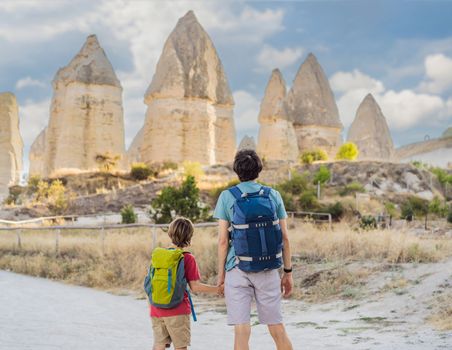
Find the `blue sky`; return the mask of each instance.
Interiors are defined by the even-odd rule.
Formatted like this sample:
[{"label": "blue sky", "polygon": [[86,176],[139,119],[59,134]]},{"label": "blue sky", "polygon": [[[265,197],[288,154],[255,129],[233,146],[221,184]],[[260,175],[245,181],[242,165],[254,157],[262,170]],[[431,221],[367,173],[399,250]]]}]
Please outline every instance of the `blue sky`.
[{"label": "blue sky", "polygon": [[310,51],[315,54],[329,77],[345,127],[344,136],[363,97],[369,92],[373,93],[387,118],[395,144],[400,145],[421,140],[427,135],[437,138],[452,122],[452,2],[446,1],[254,1],[136,1],[114,0],[86,1],[45,0],[39,1],[1,0],[0,8],[0,91],[12,91],[17,95],[20,105],[21,129],[25,143],[26,159],[29,147],[42,128],[47,124],[51,93],[51,81],[58,68],[66,65],[81,47],[87,35],[95,32],[113,65],[124,88],[124,113],[126,124],[126,142],[128,146],[144,121],[145,109],[142,96],[150,82],[165,40],[181,16],[191,8],[213,40],[225,68],[236,103],[235,117],[239,140],[245,134],[257,136],[259,105],[271,70],[277,67],[281,69],[289,88],[299,66]]}]

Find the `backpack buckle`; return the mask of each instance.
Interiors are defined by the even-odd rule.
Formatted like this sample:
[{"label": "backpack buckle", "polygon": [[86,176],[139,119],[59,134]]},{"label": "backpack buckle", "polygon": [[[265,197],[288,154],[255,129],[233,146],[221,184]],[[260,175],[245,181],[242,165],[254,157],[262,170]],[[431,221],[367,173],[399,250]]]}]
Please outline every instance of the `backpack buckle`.
[{"label": "backpack buckle", "polygon": [[242,193],[241,196],[243,198],[247,197],[248,195],[248,193],[244,192],[246,193]]}]

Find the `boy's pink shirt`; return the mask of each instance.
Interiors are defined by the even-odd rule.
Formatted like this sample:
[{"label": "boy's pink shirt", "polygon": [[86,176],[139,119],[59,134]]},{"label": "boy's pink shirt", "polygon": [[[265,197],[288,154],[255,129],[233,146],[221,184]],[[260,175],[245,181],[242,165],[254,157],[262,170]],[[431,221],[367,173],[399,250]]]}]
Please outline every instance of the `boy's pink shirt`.
[{"label": "boy's pink shirt", "polygon": [[[182,315],[186,315],[191,313],[191,309],[189,300],[187,292],[185,292],[183,302],[176,307],[171,309],[165,309],[156,307],[151,305],[150,308],[150,313],[151,317],[158,317],[156,318],[164,317],[168,317]],[[201,278],[198,266],[194,257],[191,253],[184,253],[184,259],[185,275],[187,282],[200,280]]]}]

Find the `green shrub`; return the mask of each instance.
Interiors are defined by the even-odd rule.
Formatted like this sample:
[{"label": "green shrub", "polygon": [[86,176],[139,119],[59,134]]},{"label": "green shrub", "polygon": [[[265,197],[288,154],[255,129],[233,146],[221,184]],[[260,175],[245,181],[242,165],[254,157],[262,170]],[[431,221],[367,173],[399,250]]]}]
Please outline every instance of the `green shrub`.
[{"label": "green shrub", "polygon": [[314,176],[313,180],[314,184],[320,183],[322,185],[329,181],[331,177],[331,173],[327,166],[322,165],[319,169],[314,175]]},{"label": "green shrub", "polygon": [[164,161],[166,162],[161,163],[159,167],[160,172],[161,171],[168,170],[177,170],[179,166],[178,165],[177,163],[169,161]]},{"label": "green shrub", "polygon": [[288,211],[297,211],[297,208],[294,197],[291,193],[289,193],[279,190],[279,192],[283,201],[285,208]]},{"label": "green shrub", "polygon": [[427,215],[429,210],[429,202],[419,197],[411,196],[401,205],[401,218],[410,221],[413,219],[413,216],[417,216],[421,217]]},{"label": "green shrub", "polygon": [[444,169],[437,167],[435,168],[431,168],[430,171],[434,174],[435,174],[438,180],[443,186],[447,184],[452,185],[452,174],[450,174]]},{"label": "green shrub", "polygon": [[291,179],[283,182],[275,186],[275,188],[281,192],[285,192],[292,195],[298,195],[307,190],[308,188],[308,180],[306,174],[301,174],[297,172],[293,171],[291,174]]},{"label": "green shrub", "polygon": [[329,159],[325,151],[318,149],[319,150],[308,151],[303,153],[300,157],[301,162],[304,164],[310,164],[316,161],[321,161]]},{"label": "green shrub", "polygon": [[30,196],[36,193],[38,189],[38,185],[41,180],[41,177],[38,175],[30,175],[27,182],[27,194]]},{"label": "green shrub", "polygon": [[439,198],[435,196],[429,204],[428,207],[428,212],[433,214],[439,217],[446,217],[448,212],[448,208],[447,204],[442,202]]},{"label": "green shrub", "polygon": [[336,159],[339,160],[354,160],[358,157],[359,153],[359,151],[355,143],[349,142],[345,142],[339,149],[339,150],[336,155]]},{"label": "green shrub", "polygon": [[95,156],[95,160],[98,165],[98,167],[100,171],[105,173],[109,173],[116,169],[120,160],[121,160],[121,155],[117,155],[111,154],[108,152],[104,154],[98,154]]},{"label": "green shrub", "polygon": [[336,202],[336,203],[328,205],[325,209],[325,212],[331,214],[332,218],[334,221],[338,221],[343,217],[345,210],[341,202]]},{"label": "green shrub", "polygon": [[301,210],[307,211],[311,211],[317,209],[318,207],[318,203],[316,195],[314,191],[312,190],[307,190],[301,194],[300,199],[299,197],[299,202]]},{"label": "green shrub", "polygon": [[188,218],[195,222],[205,221],[210,219],[208,212],[208,208],[200,201],[199,190],[196,185],[195,177],[191,176],[188,176],[178,189],[171,186],[165,187],[157,197],[152,200],[151,205],[150,214],[156,223],[169,223],[176,217],[183,216]]},{"label": "green shrub", "polygon": [[194,177],[198,182],[204,174],[204,172],[201,163],[197,162],[185,161],[183,162],[184,176],[185,177],[191,176]]},{"label": "green shrub", "polygon": [[9,193],[8,197],[3,202],[7,205],[18,205],[22,204],[22,200],[23,188],[20,186],[13,186],[9,187]]},{"label": "green shrub", "polygon": [[130,173],[132,178],[139,181],[144,180],[146,180],[153,172],[152,170],[147,164],[143,163],[133,163],[131,167],[131,171]]},{"label": "green shrub", "polygon": [[354,181],[341,188],[338,190],[338,194],[341,196],[345,196],[357,193],[361,193],[365,192],[363,185],[358,182]]},{"label": "green shrub", "polygon": [[397,213],[397,209],[394,203],[388,202],[387,201],[384,205],[386,211],[389,216],[395,217]]},{"label": "green shrub", "polygon": [[376,218],[370,215],[364,215],[366,216],[362,216],[360,220],[360,227],[364,229],[373,229],[377,228],[377,223]]},{"label": "green shrub", "polygon": [[452,204],[451,206],[450,204],[449,209],[447,217],[447,222],[452,223]]},{"label": "green shrub", "polygon": [[133,206],[130,203],[122,208],[120,213],[121,215],[122,220],[122,224],[132,224],[136,223],[138,218],[137,215],[134,210]]},{"label": "green shrub", "polygon": [[64,214],[67,210],[70,203],[71,195],[67,189],[66,189],[61,180],[54,180],[50,183],[40,180],[37,186],[37,190],[35,194],[35,201],[39,203],[45,204],[50,211],[55,215],[60,215]]}]

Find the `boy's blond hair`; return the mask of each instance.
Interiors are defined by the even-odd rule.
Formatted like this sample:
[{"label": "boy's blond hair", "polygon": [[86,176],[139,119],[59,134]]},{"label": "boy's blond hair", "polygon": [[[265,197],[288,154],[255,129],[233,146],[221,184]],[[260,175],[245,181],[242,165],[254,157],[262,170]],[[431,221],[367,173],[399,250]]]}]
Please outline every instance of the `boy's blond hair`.
[{"label": "boy's blond hair", "polygon": [[194,226],[192,222],[187,218],[183,217],[179,217],[172,221],[169,226],[168,234],[174,245],[181,248],[187,247],[191,244],[191,240],[194,232]]}]

